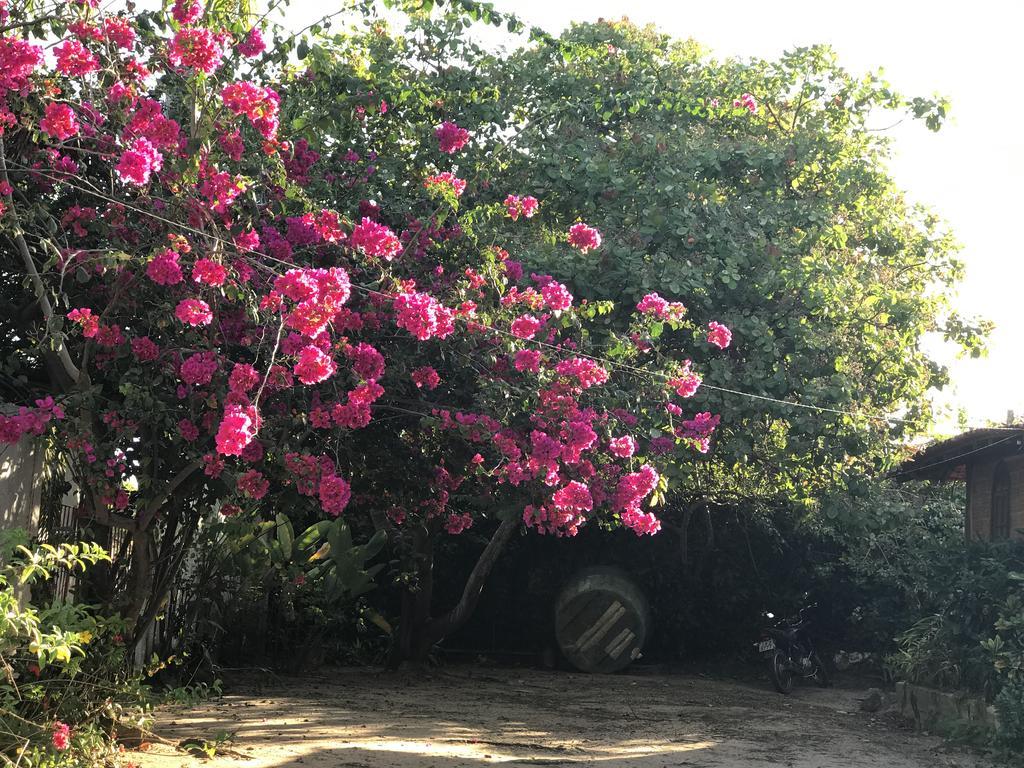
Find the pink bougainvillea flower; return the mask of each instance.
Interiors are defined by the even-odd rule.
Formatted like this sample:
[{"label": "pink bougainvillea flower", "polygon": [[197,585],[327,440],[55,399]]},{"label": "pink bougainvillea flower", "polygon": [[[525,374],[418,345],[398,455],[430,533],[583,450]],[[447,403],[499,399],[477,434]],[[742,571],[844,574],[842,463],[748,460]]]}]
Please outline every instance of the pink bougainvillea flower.
[{"label": "pink bougainvillea flower", "polygon": [[78,134],[80,129],[74,110],[66,104],[51,101],[46,107],[44,116],[39,123],[40,129],[58,141],[64,141]]},{"label": "pink bougainvillea flower", "polygon": [[349,483],[343,478],[334,474],[325,474],[320,478],[319,496],[323,510],[333,517],[338,517],[348,505],[351,497],[351,489]]},{"label": "pink bougainvillea flower", "polygon": [[576,378],[581,388],[586,389],[596,385],[605,384],[610,376],[607,370],[594,361],[588,358],[574,357],[560,361],[554,369],[559,375]]},{"label": "pink bougainvillea flower", "polygon": [[247,393],[259,383],[260,379],[260,374],[253,366],[243,363],[236,363],[233,368],[228,381],[229,391],[236,393]]},{"label": "pink bougainvillea flower", "polygon": [[219,42],[215,34],[209,29],[201,27],[190,27],[179,30],[175,35],[168,49],[168,57],[171,63],[175,66],[190,68],[209,74],[217,70],[221,65],[223,53]]},{"label": "pink bougainvillea flower", "polygon": [[249,82],[235,82],[225,86],[221,93],[223,104],[236,115],[245,115],[264,139],[272,139],[276,137],[279,125],[279,113],[280,97],[274,89],[258,86]]},{"label": "pink bougainvillea flower", "polygon": [[203,6],[201,0],[175,0],[172,10],[172,16],[177,23],[183,25],[187,25],[195,23],[202,15],[203,11]]},{"label": "pink bougainvillea flower", "polygon": [[376,222],[368,217],[364,217],[360,223],[356,225],[349,238],[349,244],[371,257],[379,257],[389,261],[399,254],[401,248],[401,244],[397,236],[387,227]]},{"label": "pink bougainvillea flower", "polygon": [[539,202],[536,198],[531,196],[521,197],[510,194],[505,198],[504,203],[508,215],[514,222],[521,216],[528,218],[532,218],[539,206]]},{"label": "pink bougainvillea flower", "polygon": [[248,57],[254,57],[259,55],[265,51],[267,47],[266,43],[259,28],[253,27],[241,42],[236,45],[236,48],[241,55]]},{"label": "pink bougainvillea flower", "polygon": [[209,349],[193,354],[184,360],[179,369],[180,378],[187,384],[198,386],[202,386],[210,383],[220,366],[217,355]]},{"label": "pink bougainvillea flower", "polygon": [[525,314],[516,318],[511,325],[511,331],[515,336],[525,339],[532,339],[543,324],[543,321],[531,315]]},{"label": "pink bougainvillea flower", "polygon": [[88,308],[79,308],[71,310],[66,317],[73,322],[80,325],[84,337],[89,338],[95,337],[98,333],[100,328],[99,318],[93,315],[92,310]]},{"label": "pink bougainvillea flower", "polygon": [[220,286],[225,283],[227,275],[227,270],[223,265],[210,259],[198,259],[194,265],[192,271],[192,278],[195,282],[212,286]]},{"label": "pink bougainvillea flower", "polygon": [[593,509],[593,500],[590,490],[586,484],[576,481],[572,481],[554,493],[552,500],[553,505],[557,510],[578,513],[589,511]]},{"label": "pink bougainvillea flower", "polygon": [[753,95],[749,93],[744,93],[740,98],[733,101],[733,106],[738,108],[741,107],[746,109],[751,113],[756,113],[758,109],[757,101]]},{"label": "pink bougainvillea flower", "polygon": [[554,281],[550,281],[541,288],[541,293],[548,308],[556,311],[568,309],[572,306],[573,296],[563,284]]},{"label": "pink bougainvillea flower", "polygon": [[361,343],[353,347],[351,345],[346,351],[347,356],[352,360],[353,371],[361,378],[368,381],[377,380],[382,376],[385,370],[385,363],[384,358],[376,348],[366,343]]},{"label": "pink bougainvillea flower", "polygon": [[267,493],[269,489],[269,482],[262,473],[254,469],[246,472],[239,476],[236,482],[236,487],[238,491],[247,497],[256,500],[262,499]]},{"label": "pink bougainvillea flower", "polygon": [[103,34],[106,39],[117,48],[129,50],[134,46],[136,39],[136,34],[134,28],[129,20],[120,16],[106,16],[103,21]]},{"label": "pink bougainvillea flower", "polygon": [[52,737],[52,743],[54,748],[58,751],[65,751],[69,749],[71,738],[71,730],[69,725],[60,721],[56,721],[53,726]]},{"label": "pink bougainvillea flower", "polygon": [[424,182],[424,187],[430,190],[450,190],[456,198],[461,197],[466,187],[466,181],[457,177],[453,174],[448,172],[428,176]]},{"label": "pink bougainvillea flower", "polygon": [[634,455],[636,448],[636,441],[629,435],[612,439],[609,443],[609,452],[615,456],[621,458],[628,458]]},{"label": "pink bougainvillea flower", "polygon": [[122,154],[118,164],[115,169],[119,177],[123,182],[139,186],[143,186],[149,182],[152,173],[158,171],[162,168],[163,156],[149,139],[141,137],[133,140],[129,146]]},{"label": "pink bougainvillea flower", "polygon": [[237,405],[227,405],[215,438],[218,454],[240,456],[245,449],[253,440],[258,432],[260,425],[260,419],[255,406],[242,407]]},{"label": "pink bougainvillea flower", "polygon": [[668,306],[668,301],[656,293],[649,293],[643,297],[636,307],[639,312],[646,314],[662,317]]},{"label": "pink bougainvillea flower", "polygon": [[175,316],[183,323],[193,326],[203,326],[208,325],[212,322],[213,316],[209,306],[204,300],[188,298],[179,302],[175,310]]},{"label": "pink bougainvillea flower", "polygon": [[53,50],[56,58],[58,72],[72,77],[83,76],[99,69],[99,63],[94,55],[89,51],[77,40],[69,39]]},{"label": "pink bougainvillea flower", "polygon": [[29,78],[35,70],[43,61],[43,53],[42,48],[16,36],[0,36],[0,99],[9,91],[28,91],[30,82]]},{"label": "pink bougainvillea flower", "polygon": [[702,382],[700,375],[690,370],[691,360],[685,360],[680,374],[668,380],[667,385],[675,390],[678,396],[685,398],[692,397],[700,387]]},{"label": "pink bougainvillea flower", "polygon": [[393,306],[396,316],[395,320],[397,325],[406,330],[422,341],[432,338],[445,338],[454,332],[454,313],[431,296],[418,292],[409,292],[401,294],[395,298]]},{"label": "pink bougainvillea flower", "polygon": [[435,136],[438,141],[440,151],[449,154],[453,154],[461,149],[468,143],[470,136],[468,131],[449,121],[444,121],[435,131]]},{"label": "pink bougainvillea flower", "polygon": [[595,229],[581,222],[579,222],[570,227],[568,235],[568,240],[571,245],[585,254],[594,249],[600,247],[602,240],[600,233]]},{"label": "pink bougainvillea flower", "polygon": [[156,254],[152,260],[147,264],[146,272],[148,277],[154,282],[164,286],[177,284],[183,282],[183,274],[179,262],[180,254],[169,248],[165,248]]},{"label": "pink bougainvillea flower", "polygon": [[294,368],[294,373],[302,384],[311,385],[324,381],[336,372],[336,364],[332,358],[315,345],[308,345],[298,352],[298,360]]},{"label": "pink bougainvillea flower", "polygon": [[540,363],[542,359],[542,353],[536,350],[518,350],[515,356],[513,365],[516,370],[522,372],[538,373],[540,369]]},{"label": "pink bougainvillea flower", "polygon": [[417,387],[428,390],[434,390],[440,383],[440,376],[434,368],[429,366],[426,366],[415,369],[411,374],[412,380]]},{"label": "pink bougainvillea flower", "polygon": [[155,360],[159,357],[160,351],[159,347],[147,336],[142,336],[131,340],[130,345],[132,353],[136,359],[141,362],[147,362]]},{"label": "pink bougainvillea flower", "polygon": [[707,341],[721,349],[727,348],[731,344],[732,334],[730,329],[724,325],[714,321],[708,323]]}]

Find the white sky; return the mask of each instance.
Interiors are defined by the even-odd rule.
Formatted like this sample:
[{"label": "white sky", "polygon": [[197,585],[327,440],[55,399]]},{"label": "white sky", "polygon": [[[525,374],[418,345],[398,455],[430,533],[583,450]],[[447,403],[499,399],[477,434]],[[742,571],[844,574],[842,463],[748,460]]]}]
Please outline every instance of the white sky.
[{"label": "white sky", "polygon": [[[653,23],[676,38],[696,38],[720,56],[773,57],[792,47],[826,42],[836,49],[841,64],[856,73],[882,68],[895,89],[910,96],[940,93],[952,99],[952,118],[937,135],[918,125],[905,123],[890,131],[895,141],[894,176],[914,200],[927,204],[950,222],[964,249],[967,277],[954,304],[965,314],[982,314],[996,323],[987,359],[959,360],[937,345],[935,355],[950,365],[953,384],[936,401],[966,411],[971,422],[1005,419],[1009,408],[1024,416],[1024,368],[1019,341],[1024,331],[1024,265],[1019,226],[1024,217],[1024,67],[1021,62],[1024,4],[1010,0],[977,0],[969,3],[946,0],[717,0],[493,0],[496,9],[512,11],[529,23],[557,33],[572,22],[627,16],[637,24]],[[320,1],[293,0],[289,16],[310,17],[329,11]]]}]

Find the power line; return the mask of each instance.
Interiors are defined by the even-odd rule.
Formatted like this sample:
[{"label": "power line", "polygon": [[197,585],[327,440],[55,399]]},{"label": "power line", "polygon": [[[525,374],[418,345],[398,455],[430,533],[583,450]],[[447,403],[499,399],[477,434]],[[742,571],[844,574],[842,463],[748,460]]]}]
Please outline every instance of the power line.
[{"label": "power line", "polygon": [[[52,175],[8,160],[10,166],[35,174],[151,218],[176,228],[214,241],[238,251],[243,255],[251,254],[291,268],[296,265],[260,251],[240,248],[234,243],[218,236],[156,214],[100,192],[75,184],[64,178]],[[870,413],[789,400],[701,382],[701,387],[710,390],[787,407],[877,421],[887,423],[917,424],[914,420],[894,416]],[[561,354],[581,357],[641,376],[656,377],[666,382],[672,378],[667,374],[635,366],[577,350],[571,350],[536,339],[525,339],[503,329],[459,317],[494,333],[514,338],[519,342],[549,349]],[[394,295],[352,282],[352,288],[393,301]],[[1001,431],[1020,432],[1017,428],[984,425],[984,428]],[[272,267],[254,262],[258,266],[280,276]]]},{"label": "power line", "polygon": [[[918,473],[924,470],[956,461],[979,452],[984,451],[1006,442],[1015,438],[1017,435],[1010,435],[992,443],[977,448],[930,464],[901,471],[892,475],[893,477],[897,477],[908,474]],[[1024,429],[1002,428],[998,428],[1004,430],[1012,430],[1019,434],[1024,434]]]}]

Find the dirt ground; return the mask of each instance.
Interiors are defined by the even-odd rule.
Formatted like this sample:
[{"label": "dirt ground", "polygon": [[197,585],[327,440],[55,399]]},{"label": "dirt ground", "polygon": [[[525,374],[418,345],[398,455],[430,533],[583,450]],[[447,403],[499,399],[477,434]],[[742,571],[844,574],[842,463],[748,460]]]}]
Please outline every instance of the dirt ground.
[{"label": "dirt ground", "polygon": [[235,738],[210,761],[191,757],[158,742],[136,755],[141,768],[230,768],[469,768],[490,764],[654,768],[685,766],[828,768],[979,768],[988,764],[979,757],[945,747],[939,739],[900,729],[892,716],[867,714],[859,710],[862,689],[798,687],[788,698],[774,693],[768,684],[744,684],[695,676],[652,674],[598,676],[517,669],[456,667],[419,675],[347,668],[309,677],[232,681],[232,694],[193,708],[166,708],[159,713],[156,733],[173,742],[233,733]]}]

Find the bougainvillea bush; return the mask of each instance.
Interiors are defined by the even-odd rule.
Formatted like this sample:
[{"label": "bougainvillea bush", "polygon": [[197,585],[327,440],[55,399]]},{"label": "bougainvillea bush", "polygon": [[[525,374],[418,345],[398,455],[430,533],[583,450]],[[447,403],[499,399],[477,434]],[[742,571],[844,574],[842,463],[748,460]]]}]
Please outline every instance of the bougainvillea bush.
[{"label": "bougainvillea bush", "polygon": [[[732,341],[713,315],[690,318],[679,296],[645,295],[623,333],[590,332],[613,307],[572,293],[562,276],[523,270],[520,251],[599,255],[605,234],[581,219],[557,230],[544,225],[544,202],[526,189],[499,189],[459,165],[463,153],[502,149],[491,127],[446,114],[444,103],[398,111],[372,92],[352,95],[346,132],[366,136],[377,121],[414,126],[375,146],[314,148],[304,135],[305,121],[280,119],[315,73],[289,55],[295,42],[234,9],[179,0],[160,13],[132,14],[85,0],[32,16],[21,4],[3,4],[0,16],[0,237],[4,242],[4,292],[12,299],[4,357],[18,411],[0,417],[3,442],[54,434],[80,489],[79,519],[102,541],[123,530],[129,543],[115,554],[118,579],[98,580],[91,588],[140,638],[156,618],[204,518],[239,520],[239,531],[284,513],[328,520],[344,515],[356,531],[386,530],[410,562],[399,655],[421,656],[469,613],[494,558],[516,530],[571,537],[584,525],[622,525],[642,536],[658,532],[664,463],[707,449],[719,417],[687,406],[701,379],[685,356],[642,355],[670,336],[719,351]],[[476,528],[494,532],[455,609],[432,619],[429,592],[434,540]],[[382,178],[374,165],[400,152],[405,171]]]}]

